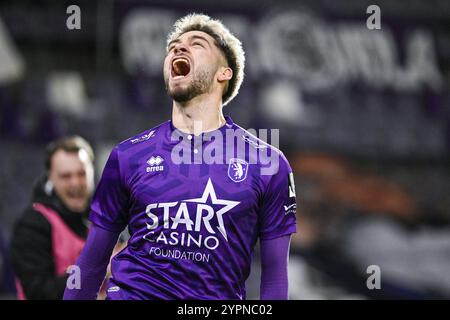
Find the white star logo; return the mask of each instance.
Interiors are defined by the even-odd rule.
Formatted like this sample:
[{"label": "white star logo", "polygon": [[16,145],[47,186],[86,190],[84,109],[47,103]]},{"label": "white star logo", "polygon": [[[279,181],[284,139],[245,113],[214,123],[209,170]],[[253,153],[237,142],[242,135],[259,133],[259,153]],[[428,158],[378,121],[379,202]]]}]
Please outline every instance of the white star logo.
[{"label": "white star logo", "polygon": [[221,216],[236,206],[241,202],[237,201],[234,201],[221,199],[217,199],[217,197],[212,183],[211,178],[209,178],[206,186],[203,193],[202,197],[200,198],[185,200],[187,202],[193,202],[202,203],[206,204],[209,196],[211,199],[211,203],[213,204],[226,205],[215,213],[216,214],[219,226],[217,227],[219,231],[224,237],[226,241],[228,241],[226,231],[224,226],[223,217]]}]

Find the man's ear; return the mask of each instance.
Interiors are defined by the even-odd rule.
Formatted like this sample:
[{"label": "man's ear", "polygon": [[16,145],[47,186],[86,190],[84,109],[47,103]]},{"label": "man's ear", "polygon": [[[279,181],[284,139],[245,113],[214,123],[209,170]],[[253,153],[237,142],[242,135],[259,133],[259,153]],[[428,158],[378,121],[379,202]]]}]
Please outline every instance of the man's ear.
[{"label": "man's ear", "polygon": [[52,194],[54,187],[54,186],[53,182],[49,179],[47,175],[45,177],[46,181],[44,185],[44,190],[46,194],[50,196]]},{"label": "man's ear", "polygon": [[220,72],[218,76],[218,80],[219,82],[228,81],[232,78],[233,74],[233,72],[231,68],[229,67],[221,67],[221,68]]}]

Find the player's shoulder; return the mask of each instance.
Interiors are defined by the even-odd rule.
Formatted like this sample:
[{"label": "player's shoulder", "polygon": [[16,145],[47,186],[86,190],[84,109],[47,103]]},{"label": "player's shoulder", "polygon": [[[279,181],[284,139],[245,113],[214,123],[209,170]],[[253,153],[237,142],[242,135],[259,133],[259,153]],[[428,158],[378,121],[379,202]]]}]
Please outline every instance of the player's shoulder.
[{"label": "player's shoulder", "polygon": [[161,136],[164,135],[165,129],[169,125],[169,121],[166,121],[152,128],[146,130],[124,140],[117,144],[116,148],[121,151],[125,151],[136,148],[145,147],[155,143],[160,140]]},{"label": "player's shoulder", "polygon": [[259,138],[255,135],[256,131],[254,130],[248,130],[236,124],[234,124],[234,130],[238,132],[238,138],[243,139],[244,143],[255,149],[269,149],[269,150],[279,154],[282,152],[279,149],[274,146],[271,145],[263,140]]},{"label": "player's shoulder", "polygon": [[[261,156],[269,157],[273,159],[277,158],[280,163],[281,163],[283,168],[290,170],[290,166],[288,161],[283,152],[277,147],[266,142],[262,139],[255,135],[256,131],[255,130],[249,131],[234,123],[235,130],[239,130],[238,138],[243,140],[246,145],[248,145],[248,150],[258,151],[256,152],[250,152],[250,157],[258,155],[258,160],[257,162],[261,164]],[[269,131],[265,134],[265,138],[267,138],[271,132]],[[253,158],[249,160],[254,160]]]}]

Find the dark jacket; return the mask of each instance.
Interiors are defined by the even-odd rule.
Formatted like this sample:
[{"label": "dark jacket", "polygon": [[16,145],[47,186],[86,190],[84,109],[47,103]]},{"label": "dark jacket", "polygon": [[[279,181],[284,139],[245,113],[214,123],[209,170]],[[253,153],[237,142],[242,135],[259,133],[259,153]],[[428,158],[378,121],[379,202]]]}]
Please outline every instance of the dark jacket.
[{"label": "dark jacket", "polygon": [[49,195],[45,191],[45,179],[41,179],[36,185],[33,192],[32,202],[30,206],[26,209],[15,225],[11,243],[11,260],[16,275],[20,281],[25,295],[27,299],[62,299],[66,284],[67,275],[63,276],[56,276],[53,258],[51,224],[43,215],[32,208],[32,203],[41,203],[57,212],[66,224],[79,236],[86,239],[88,230],[86,217],[88,212],[82,214],[73,212],[66,208],[60,199],[51,191]]}]

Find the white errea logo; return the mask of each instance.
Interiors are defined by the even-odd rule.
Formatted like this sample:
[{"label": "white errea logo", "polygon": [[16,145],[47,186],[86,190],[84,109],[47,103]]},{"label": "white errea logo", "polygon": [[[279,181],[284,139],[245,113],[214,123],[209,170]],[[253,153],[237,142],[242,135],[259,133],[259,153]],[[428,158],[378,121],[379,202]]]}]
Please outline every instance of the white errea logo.
[{"label": "white errea logo", "polygon": [[150,166],[146,168],[146,172],[160,172],[164,170],[164,166],[160,164],[164,163],[164,159],[160,156],[159,155],[155,157],[153,156],[149,159],[147,160],[147,164]]}]

